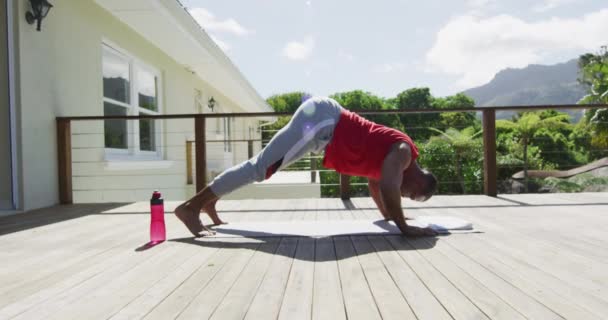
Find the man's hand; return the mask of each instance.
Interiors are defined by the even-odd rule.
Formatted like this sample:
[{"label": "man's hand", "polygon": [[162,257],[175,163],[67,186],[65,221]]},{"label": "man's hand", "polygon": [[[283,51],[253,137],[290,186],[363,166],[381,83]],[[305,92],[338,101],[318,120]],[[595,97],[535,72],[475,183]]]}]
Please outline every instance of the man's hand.
[{"label": "man's hand", "polygon": [[407,237],[418,237],[433,236],[437,236],[438,234],[436,231],[429,227],[425,228],[423,228],[412,226],[402,226],[404,227],[400,227],[400,229],[403,235]]},{"label": "man's hand", "polygon": [[383,163],[381,171],[381,177],[378,186],[380,196],[379,199],[386,213],[385,218],[390,218],[402,229],[407,226],[401,204],[401,193],[400,188],[402,183],[403,171],[411,161],[411,152],[409,146],[405,143],[399,143],[392,146],[390,151],[386,156]]}]

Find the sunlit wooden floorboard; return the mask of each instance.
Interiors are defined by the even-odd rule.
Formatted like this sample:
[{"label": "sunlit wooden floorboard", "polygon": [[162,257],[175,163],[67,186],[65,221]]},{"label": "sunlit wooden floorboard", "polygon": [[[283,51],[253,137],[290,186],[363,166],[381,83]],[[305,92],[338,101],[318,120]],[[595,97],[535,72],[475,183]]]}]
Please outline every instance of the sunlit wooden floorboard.
[{"label": "sunlit wooden floorboard", "polygon": [[[460,217],[471,221],[480,232],[411,240],[398,236],[344,236],[331,238],[273,237],[256,239],[238,238],[192,238],[185,229],[169,212],[166,217],[169,241],[147,248],[149,218],[147,204],[86,204],[48,208],[0,219],[0,319],[348,319],[602,319],[608,312],[608,213],[608,193],[585,193],[581,194],[546,194],[502,195],[496,198],[479,195],[461,196],[438,196],[425,203],[403,203],[407,217],[434,215]],[[219,203],[220,216],[227,221],[318,221],[381,218],[370,198],[357,198],[345,202],[338,199],[309,199],[226,201]],[[172,210],[178,202],[167,202],[167,209]]]}]

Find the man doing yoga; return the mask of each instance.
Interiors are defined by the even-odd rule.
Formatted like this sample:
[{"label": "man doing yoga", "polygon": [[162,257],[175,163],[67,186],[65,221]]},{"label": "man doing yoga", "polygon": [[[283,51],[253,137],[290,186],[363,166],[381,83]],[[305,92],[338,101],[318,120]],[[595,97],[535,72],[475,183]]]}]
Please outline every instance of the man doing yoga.
[{"label": "man doing yoga", "polygon": [[405,236],[431,236],[437,233],[431,229],[409,226],[406,222],[401,204],[401,196],[417,201],[425,201],[435,193],[437,188],[437,181],[434,175],[418,166],[416,159],[418,155],[418,149],[409,136],[397,130],[371,122],[358,115],[343,108],[333,99],[321,97],[314,97],[305,101],[295,112],[290,122],[278,132],[264,148],[254,157],[225,171],[214,179],[211,183],[193,197],[176,208],[175,214],[196,237],[203,231],[213,234],[213,231],[202,225],[199,215],[201,210],[205,211],[216,225],[224,223],[217,214],[216,203],[221,197],[245,185],[270,178],[274,173],[296,161],[310,152],[317,153],[325,149],[323,165],[340,173],[355,176],[367,177],[370,193],[384,218],[393,220]]}]

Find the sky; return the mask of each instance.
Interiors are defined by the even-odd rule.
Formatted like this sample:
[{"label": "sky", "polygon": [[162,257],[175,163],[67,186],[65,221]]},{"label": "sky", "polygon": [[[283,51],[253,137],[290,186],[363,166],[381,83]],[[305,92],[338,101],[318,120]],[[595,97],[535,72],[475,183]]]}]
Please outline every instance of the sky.
[{"label": "sky", "polygon": [[360,89],[387,98],[396,96],[399,92],[414,87],[429,87],[434,96],[448,96],[489,82],[498,71],[508,68],[522,68],[530,64],[553,64],[565,62],[587,52],[598,52],[601,46],[608,44],[608,0],[511,0],[377,0],[373,1],[357,0],[180,0],[196,20],[224,51],[262,97],[294,91],[304,91],[314,95],[329,95],[334,93]]}]

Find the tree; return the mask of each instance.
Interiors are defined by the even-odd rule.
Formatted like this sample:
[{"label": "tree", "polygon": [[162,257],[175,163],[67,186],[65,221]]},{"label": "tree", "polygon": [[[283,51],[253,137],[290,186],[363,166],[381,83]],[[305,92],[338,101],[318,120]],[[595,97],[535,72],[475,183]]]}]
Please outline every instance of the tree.
[{"label": "tree", "polygon": [[298,107],[302,104],[304,98],[309,96],[309,94],[302,92],[291,92],[282,94],[274,95],[268,98],[267,99],[267,103],[277,112],[295,112]]},{"label": "tree", "polygon": [[[423,141],[427,139],[432,135],[432,131],[428,130],[429,127],[436,127],[441,119],[438,113],[418,113],[416,114],[410,113],[399,115],[401,123],[404,127],[405,132],[416,141]],[[399,93],[396,98],[391,100],[395,108],[400,110],[415,109],[435,109],[434,99],[431,94],[429,88],[412,88]]]},{"label": "tree", "polygon": [[[338,93],[329,96],[335,100],[343,107],[350,110],[367,110],[371,111],[380,110],[387,110],[392,109],[392,106],[388,104],[385,100],[371,93],[360,90],[355,90],[353,91]],[[398,129],[402,129],[402,126],[397,115],[392,115],[388,114],[386,115],[366,115],[365,118],[380,124]]]},{"label": "tree", "polygon": [[446,139],[454,151],[456,158],[456,175],[459,181],[462,193],[466,194],[467,191],[463,171],[463,163],[465,158],[472,154],[472,151],[478,143],[475,139],[483,132],[480,130],[476,131],[474,127],[469,127],[460,131],[453,128],[448,128],[445,132],[432,127],[430,129],[440,134],[442,139]]},{"label": "tree", "polygon": [[[410,113],[404,114],[399,116],[405,131],[417,141],[425,140],[431,137],[433,132],[427,128],[433,127],[445,130],[451,127],[460,129],[475,125],[480,122],[477,120],[474,112],[450,112],[446,113],[420,113],[416,114]],[[395,109],[403,110],[412,109],[442,109],[473,108],[475,104],[474,100],[462,93],[442,98],[436,98],[431,95],[429,88],[411,88],[398,94],[396,98],[389,99],[388,103],[394,106]]]},{"label": "tree", "polygon": [[514,122],[507,120],[500,120],[496,121],[496,125],[497,129],[509,130],[513,131],[516,136],[523,147],[524,177],[524,186],[526,193],[528,190],[528,147],[530,144],[531,140],[538,131],[543,128],[554,129],[564,128],[568,124],[563,121],[569,119],[569,115],[565,114],[560,114],[544,118],[543,118],[537,113],[524,113]]},{"label": "tree", "polygon": [[578,65],[579,67],[579,82],[588,88],[588,95],[583,98],[580,103],[585,103],[589,104],[598,103],[608,103],[608,46],[602,46],[598,54],[587,53],[579,57]]},{"label": "tree", "polygon": [[[578,63],[579,67],[579,82],[587,87],[588,93],[579,103],[584,104],[608,104],[608,46],[602,46],[599,53],[595,54],[589,53],[580,56]],[[608,108],[587,110],[585,117],[588,128],[591,132],[591,145],[599,149],[604,149],[608,148]]]},{"label": "tree", "polygon": [[592,131],[592,137],[591,142],[592,146],[596,147],[600,149],[608,149],[608,109],[604,108],[605,109],[598,109],[590,120],[591,127]]},{"label": "tree", "polygon": [[[440,114],[441,122],[443,129],[452,128],[465,128],[479,124],[480,126],[480,121],[477,120],[474,112],[446,112]],[[462,93],[459,93],[455,95],[442,98],[434,98],[433,103],[434,108],[439,109],[473,108],[474,108],[475,104],[474,100]]]},{"label": "tree", "polygon": [[[304,92],[291,92],[289,93],[274,95],[270,97],[265,101],[273,108],[275,112],[295,112],[298,107],[302,104],[302,100],[309,95]],[[286,125],[290,121],[291,117],[289,116],[283,116],[285,117],[280,117],[273,123],[265,127],[262,133],[262,141],[267,142],[273,137],[275,133]]]}]

